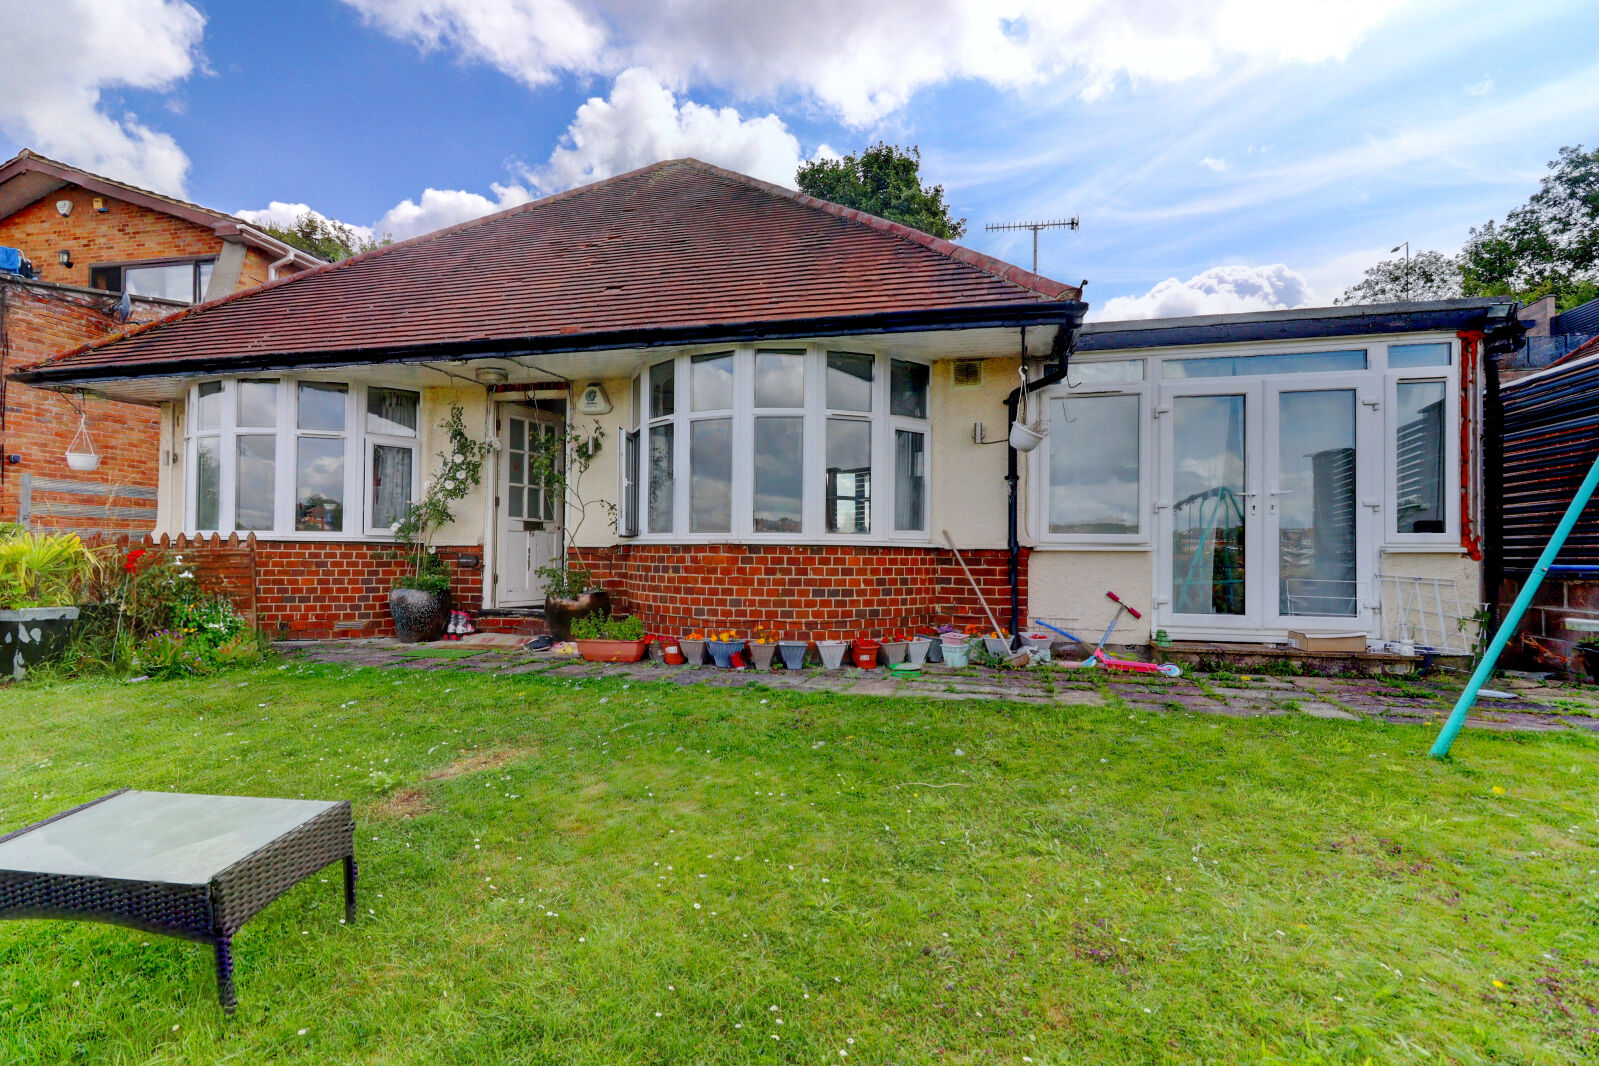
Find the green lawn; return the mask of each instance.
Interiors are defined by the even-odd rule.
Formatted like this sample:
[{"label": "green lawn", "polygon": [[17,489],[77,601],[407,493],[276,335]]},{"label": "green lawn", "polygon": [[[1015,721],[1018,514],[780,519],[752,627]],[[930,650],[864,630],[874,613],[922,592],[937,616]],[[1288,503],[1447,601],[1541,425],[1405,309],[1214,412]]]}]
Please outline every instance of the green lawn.
[{"label": "green lawn", "polygon": [[1579,735],[1465,733],[1449,765],[1425,757],[1431,730],[1366,722],[1132,714],[1128,710],[895,700],[642,684],[286,665],[181,683],[32,683],[0,689],[0,829],[7,830],[117,787],[354,799],[362,874],[360,921],[345,928],[336,867],[272,904],[236,939],[240,1010],[230,1022],[217,1009],[208,948],[114,927],[56,922],[0,922],[0,1063],[687,1063],[1572,1062],[1599,1057],[1599,742]]}]

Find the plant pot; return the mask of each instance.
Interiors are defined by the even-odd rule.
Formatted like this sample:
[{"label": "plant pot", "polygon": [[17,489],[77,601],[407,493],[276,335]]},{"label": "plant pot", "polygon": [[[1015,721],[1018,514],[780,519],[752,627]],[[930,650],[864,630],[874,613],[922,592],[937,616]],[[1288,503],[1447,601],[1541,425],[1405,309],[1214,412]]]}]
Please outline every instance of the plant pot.
[{"label": "plant pot", "polygon": [[1027,425],[1021,422],[1016,422],[1011,425],[1009,440],[1010,446],[1019,452],[1029,452],[1037,448],[1040,443],[1044,440],[1045,434],[1037,432]]},{"label": "plant pot", "polygon": [[971,648],[969,644],[955,644],[945,643],[942,648],[944,663],[952,668],[960,668],[968,666]]},{"label": "plant pot", "polygon": [[546,596],[545,603],[545,619],[551,638],[557,642],[571,641],[571,624],[575,619],[592,615],[609,618],[611,605],[609,592],[602,588],[590,590],[571,598]]},{"label": "plant pot", "polygon": [[1575,648],[1577,657],[1590,682],[1599,683],[1599,645],[1578,644]]},{"label": "plant pot", "polygon": [[92,452],[83,452],[67,451],[65,456],[68,467],[73,471],[82,472],[95,471],[100,465],[102,457]]},{"label": "plant pot", "polygon": [[641,639],[636,641],[600,639],[575,641],[578,650],[583,659],[593,662],[633,663],[641,660],[646,652],[647,642]]},{"label": "plant pot", "polygon": [[28,669],[53,659],[65,649],[72,628],[79,616],[79,607],[43,607],[0,610],[0,678],[21,679]]},{"label": "plant pot", "polygon": [[918,637],[908,643],[906,651],[906,661],[917,666],[925,664],[933,647],[933,641],[924,637]]},{"label": "plant pot", "polygon": [[771,670],[773,661],[778,649],[776,643],[751,643],[750,648],[750,657],[756,670],[765,671]]},{"label": "plant pot", "polygon": [[1051,649],[1054,638],[1052,634],[1022,633],[1021,639],[1025,647],[1031,650],[1035,661],[1043,664],[1051,661]]},{"label": "plant pot", "polygon": [[702,665],[705,660],[706,640],[685,638],[678,641],[678,645],[683,658],[687,665],[696,667]]},{"label": "plant pot", "polygon": [[940,640],[929,637],[922,639],[927,639],[928,643],[928,647],[926,653],[926,662],[930,664],[938,664],[944,661],[943,654],[944,642]]},{"label": "plant pot", "polygon": [[780,641],[777,646],[781,655],[784,666],[787,670],[795,671],[803,669],[808,648],[808,643],[804,641]]},{"label": "plant pot", "polygon": [[841,668],[849,643],[842,640],[824,640],[815,642],[824,668],[830,670],[836,670]]},{"label": "plant pot", "polygon": [[905,662],[909,642],[905,641],[885,641],[880,644],[882,659],[889,667]]},{"label": "plant pot", "polygon": [[647,644],[647,650],[649,659],[654,662],[659,663],[666,663],[666,652],[663,644],[659,639],[650,638]]},{"label": "plant pot", "polygon": [[713,661],[718,668],[727,669],[732,667],[734,656],[744,649],[747,641],[739,640],[712,640],[706,641],[706,646],[711,654]]},{"label": "plant pot", "polygon": [[988,654],[997,658],[1004,658],[1010,654],[1010,642],[1008,638],[1000,637],[984,637],[984,647]]},{"label": "plant pot", "polygon": [[447,590],[437,593],[419,589],[391,589],[389,596],[389,608],[395,625],[397,639],[402,643],[412,643],[438,641],[444,634],[449,620],[450,594]]},{"label": "plant pot", "polygon": [[952,632],[941,632],[939,636],[940,643],[947,645],[964,645],[970,643],[970,638],[962,633]]},{"label": "plant pot", "polygon": [[877,666],[879,653],[881,646],[878,641],[868,638],[861,638],[853,642],[851,654],[853,664],[857,667],[863,669],[872,669]]}]

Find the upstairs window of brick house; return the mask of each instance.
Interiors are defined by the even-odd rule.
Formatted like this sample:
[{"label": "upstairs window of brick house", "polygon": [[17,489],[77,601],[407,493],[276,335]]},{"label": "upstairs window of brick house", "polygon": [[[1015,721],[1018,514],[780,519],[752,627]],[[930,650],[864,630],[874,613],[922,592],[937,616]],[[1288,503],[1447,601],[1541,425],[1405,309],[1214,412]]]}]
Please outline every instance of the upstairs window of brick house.
[{"label": "upstairs window of brick house", "polygon": [[157,298],[195,304],[203,300],[216,260],[207,258],[195,260],[176,260],[147,263],[135,263],[93,267],[91,271],[91,287],[113,292],[128,291],[132,296]]}]

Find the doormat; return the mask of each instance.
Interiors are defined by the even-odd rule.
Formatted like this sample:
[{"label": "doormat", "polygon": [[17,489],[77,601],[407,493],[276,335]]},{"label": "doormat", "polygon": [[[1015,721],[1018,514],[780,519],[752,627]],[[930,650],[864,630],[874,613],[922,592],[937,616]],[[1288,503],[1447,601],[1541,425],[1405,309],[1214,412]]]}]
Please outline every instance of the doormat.
[{"label": "doormat", "polygon": [[464,646],[507,648],[521,648],[530,638],[526,635],[500,633],[480,632],[465,636],[453,643]]}]

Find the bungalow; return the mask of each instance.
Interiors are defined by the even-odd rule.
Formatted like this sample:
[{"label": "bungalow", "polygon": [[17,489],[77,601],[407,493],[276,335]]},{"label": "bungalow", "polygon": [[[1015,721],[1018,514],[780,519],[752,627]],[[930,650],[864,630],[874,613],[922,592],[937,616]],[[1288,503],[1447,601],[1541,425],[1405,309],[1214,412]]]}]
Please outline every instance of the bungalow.
[{"label": "bungalow", "polygon": [[[258,621],[287,634],[387,632],[388,533],[438,459],[441,417],[460,406],[473,433],[495,442],[481,489],[465,498],[441,538],[458,601],[497,626],[523,625],[544,598],[535,570],[564,551],[593,569],[618,601],[660,632],[722,627],[818,637],[944,622],[1043,617],[1097,631],[1114,612],[1107,589],[1147,611],[1114,642],[1145,643],[1157,629],[1173,638],[1273,641],[1291,629],[1383,635],[1383,574],[1458,585],[1468,617],[1481,595],[1475,554],[1481,337],[1505,326],[1509,309],[1468,301],[1082,327],[1081,291],[905,227],[692,160],[676,159],[233,295],[16,375],[26,383],[158,406],[163,414],[159,532],[247,539]],[[560,424],[604,436],[586,488],[596,510],[581,527],[527,477],[537,435]],[[1007,444],[1013,420],[1047,431],[1042,447],[1020,452]]]}]

